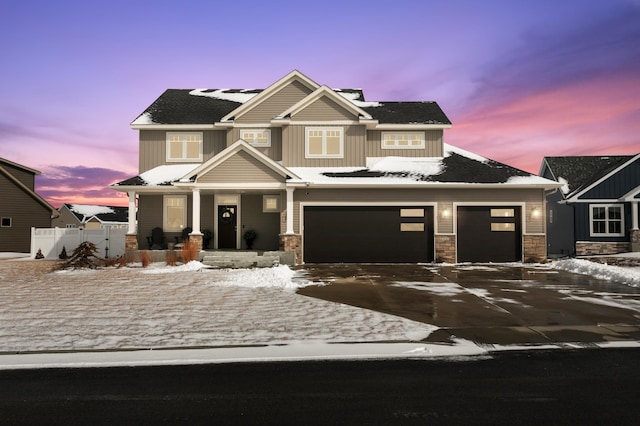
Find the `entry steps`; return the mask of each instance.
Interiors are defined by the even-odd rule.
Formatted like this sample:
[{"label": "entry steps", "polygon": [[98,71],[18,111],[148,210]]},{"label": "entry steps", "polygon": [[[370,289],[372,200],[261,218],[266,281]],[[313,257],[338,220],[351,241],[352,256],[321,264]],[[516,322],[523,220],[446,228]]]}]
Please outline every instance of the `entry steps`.
[{"label": "entry steps", "polygon": [[229,268],[233,269],[246,268],[263,268],[276,266],[282,264],[291,265],[295,265],[295,253],[282,251],[267,251],[263,252],[253,251],[216,251],[210,252],[208,251],[204,253],[202,263],[206,265],[217,268]]}]

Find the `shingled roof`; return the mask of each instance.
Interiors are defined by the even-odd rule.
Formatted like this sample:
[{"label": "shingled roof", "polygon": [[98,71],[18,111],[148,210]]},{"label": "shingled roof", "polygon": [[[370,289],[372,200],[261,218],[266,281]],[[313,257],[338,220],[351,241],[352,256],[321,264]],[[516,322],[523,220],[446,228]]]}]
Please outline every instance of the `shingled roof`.
[{"label": "shingled roof", "polygon": [[[218,122],[225,116],[262,91],[262,89],[168,89],[131,123],[133,125],[156,124],[174,125],[183,124],[203,125]],[[377,106],[360,106],[364,101],[364,96],[361,89],[332,89],[355,105],[360,107],[381,123],[396,124],[438,124],[449,125],[451,122],[436,102],[366,102],[367,105],[375,104]]]},{"label": "shingled roof", "polygon": [[556,180],[560,182],[564,180],[567,182],[568,188],[564,190],[565,198],[567,198],[601,178],[634,156],[629,155],[621,156],[573,156],[551,157],[545,157],[544,160]]}]

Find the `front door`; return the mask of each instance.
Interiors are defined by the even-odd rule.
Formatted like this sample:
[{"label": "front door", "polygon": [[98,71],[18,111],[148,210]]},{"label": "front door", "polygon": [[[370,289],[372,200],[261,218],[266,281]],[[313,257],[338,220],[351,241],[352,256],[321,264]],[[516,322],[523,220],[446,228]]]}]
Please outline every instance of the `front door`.
[{"label": "front door", "polygon": [[237,239],[237,205],[218,205],[218,248],[223,249],[236,249],[237,247],[236,243]]}]

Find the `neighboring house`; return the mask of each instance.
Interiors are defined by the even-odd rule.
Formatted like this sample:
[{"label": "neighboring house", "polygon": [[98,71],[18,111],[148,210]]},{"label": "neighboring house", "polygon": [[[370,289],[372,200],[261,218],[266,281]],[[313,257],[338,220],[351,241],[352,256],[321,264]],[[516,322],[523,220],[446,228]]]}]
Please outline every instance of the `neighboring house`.
[{"label": "neighboring house", "polygon": [[214,231],[212,246],[216,249],[246,249],[242,234],[251,229],[258,234],[253,249],[296,251],[298,262],[385,262],[540,261],[546,258],[545,217],[545,191],[557,188],[559,184],[445,144],[442,133],[452,125],[436,102],[366,102],[360,89],[331,89],[294,70],[264,90],[233,90],[221,89],[167,90],[130,125],[139,132],[139,175],[113,185],[116,190],[128,193],[130,210],[138,209],[138,225],[131,218],[127,239],[127,249],[142,248],[155,227],[163,228],[169,242],[185,228],[193,228],[189,238],[201,245],[203,228]]},{"label": "neighboring house", "polygon": [[52,217],[57,215],[57,210],[35,192],[35,178],[40,172],[0,157],[0,251],[9,252],[29,253],[31,249],[31,227],[42,227],[47,228],[51,226]]},{"label": "neighboring house", "polygon": [[545,157],[541,165],[540,176],[560,182],[563,186],[555,193],[549,194],[547,199],[548,207],[547,221],[548,237],[548,251],[550,255],[577,255],[610,254],[632,251],[640,251],[640,232],[638,228],[638,203],[640,199],[640,154],[621,156],[583,156]]},{"label": "neighboring house", "polygon": [[68,228],[102,229],[105,228],[124,228],[128,227],[128,207],[109,206],[65,203],[58,210],[59,216],[51,222],[53,227]]}]

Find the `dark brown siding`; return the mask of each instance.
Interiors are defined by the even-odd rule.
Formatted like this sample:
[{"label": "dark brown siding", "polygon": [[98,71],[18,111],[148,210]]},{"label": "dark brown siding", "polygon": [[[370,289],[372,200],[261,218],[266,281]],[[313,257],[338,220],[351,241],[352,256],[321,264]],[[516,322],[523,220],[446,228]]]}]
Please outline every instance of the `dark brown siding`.
[{"label": "dark brown siding", "polygon": [[0,174],[0,213],[0,217],[11,218],[11,227],[0,227],[0,251],[7,251],[25,253],[30,252],[31,227],[43,228],[47,228],[51,226],[51,211],[47,209],[35,199],[16,185],[3,174]]}]

